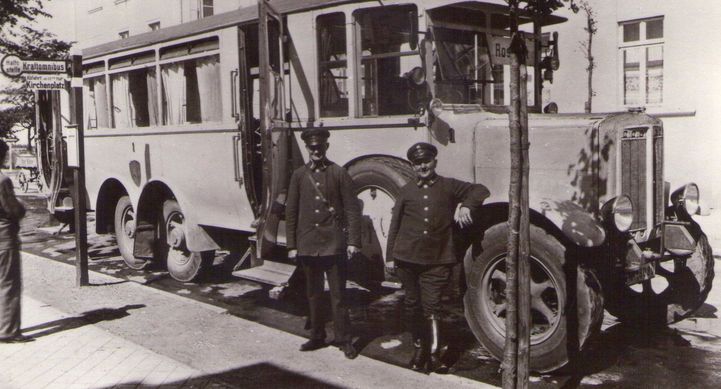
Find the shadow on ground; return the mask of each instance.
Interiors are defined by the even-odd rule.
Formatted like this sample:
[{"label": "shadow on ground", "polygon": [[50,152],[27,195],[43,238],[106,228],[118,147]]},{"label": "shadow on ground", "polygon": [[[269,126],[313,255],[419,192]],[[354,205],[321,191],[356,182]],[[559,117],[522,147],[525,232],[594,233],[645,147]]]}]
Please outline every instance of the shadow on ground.
[{"label": "shadow on ground", "polygon": [[135,382],[124,382],[108,388],[166,388],[223,388],[293,388],[297,389],[312,388],[341,388],[320,380],[297,373],[270,363],[259,363],[228,371],[197,377],[192,379],[174,382],[168,382],[161,384],[147,384]]},{"label": "shadow on ground", "polygon": [[129,310],[145,308],[144,304],[134,304],[116,308],[103,308],[84,312],[76,316],[64,318],[41,324],[29,327],[23,328],[23,332],[31,338],[37,338],[54,334],[60,332],[70,330],[88,325],[93,325],[105,321],[110,321],[126,317],[130,315]]}]

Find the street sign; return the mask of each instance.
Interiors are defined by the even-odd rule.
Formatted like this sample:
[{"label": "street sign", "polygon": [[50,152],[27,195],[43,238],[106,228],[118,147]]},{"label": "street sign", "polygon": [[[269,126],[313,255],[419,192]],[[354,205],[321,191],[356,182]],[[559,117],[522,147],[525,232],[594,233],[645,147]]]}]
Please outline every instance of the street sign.
[{"label": "street sign", "polygon": [[26,82],[27,88],[31,90],[65,90],[67,77],[61,75],[49,74],[27,74],[23,76]]},{"label": "street sign", "polygon": [[63,74],[67,73],[67,63],[64,61],[42,60],[24,60],[15,55],[6,55],[0,62],[0,69],[2,73],[9,77],[18,77],[26,73],[41,74]]},{"label": "street sign", "polygon": [[12,55],[6,55],[0,62],[0,71],[7,76],[12,78],[20,76],[22,72],[23,61],[18,56]]}]

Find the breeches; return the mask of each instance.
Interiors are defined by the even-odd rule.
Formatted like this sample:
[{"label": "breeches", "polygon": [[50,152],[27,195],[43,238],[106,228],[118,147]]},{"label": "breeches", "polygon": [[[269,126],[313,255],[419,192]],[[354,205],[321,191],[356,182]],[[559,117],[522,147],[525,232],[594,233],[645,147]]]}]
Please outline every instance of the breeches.
[{"label": "breeches", "polygon": [[350,340],[350,321],[345,299],[345,295],[347,275],[347,261],[344,255],[318,257],[299,256],[299,260],[302,266],[306,281],[306,289],[309,306],[309,313],[311,324],[311,338],[322,340],[326,337],[322,303],[324,288],[324,276],[326,276],[329,283],[331,304],[334,326],[335,342],[345,342]]},{"label": "breeches", "polygon": [[445,264],[441,265],[424,265],[400,261],[395,259],[396,275],[400,278],[405,292],[404,305],[405,316],[418,317],[421,312],[425,318],[439,315],[441,308],[441,294],[449,281],[452,265]]}]

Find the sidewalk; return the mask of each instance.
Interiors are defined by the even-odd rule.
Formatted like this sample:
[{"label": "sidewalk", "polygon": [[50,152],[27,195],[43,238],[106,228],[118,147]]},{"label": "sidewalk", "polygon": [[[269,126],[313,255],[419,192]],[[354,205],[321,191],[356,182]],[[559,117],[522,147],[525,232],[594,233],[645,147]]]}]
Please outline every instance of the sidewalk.
[{"label": "sidewalk", "polygon": [[135,386],[162,387],[190,386],[207,387],[209,380],[201,378],[203,374],[197,370],[107,332],[93,325],[86,325],[81,317],[64,314],[58,310],[32,298],[24,295],[23,306],[23,320],[24,334],[36,338],[34,342],[23,344],[5,344],[0,347],[0,384],[3,388],[95,388]]},{"label": "sidewalk", "polygon": [[305,339],[227,314],[222,309],[135,283],[96,273],[90,274],[91,286],[80,288],[74,286],[75,270],[72,266],[23,253],[24,290],[23,311],[23,331],[37,340],[28,344],[0,344],[0,388],[143,388],[150,387],[173,388],[323,388],[358,388],[485,387],[481,383],[450,375],[424,375],[361,356],[354,360],[346,360],[340,351],[330,347],[306,354],[296,350]]}]

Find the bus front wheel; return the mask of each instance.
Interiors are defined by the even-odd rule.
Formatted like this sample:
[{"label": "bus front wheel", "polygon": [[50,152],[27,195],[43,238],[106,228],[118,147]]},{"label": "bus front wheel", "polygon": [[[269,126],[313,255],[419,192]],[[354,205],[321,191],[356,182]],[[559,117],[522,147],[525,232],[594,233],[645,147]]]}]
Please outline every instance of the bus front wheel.
[{"label": "bus front wheel", "polygon": [[187,247],[185,239],[185,217],[177,201],[173,200],[166,200],[163,204],[163,222],[160,229],[160,243],[163,247],[163,252],[166,258],[167,269],[171,277],[178,281],[185,282],[189,282],[197,279],[200,274],[211,266],[214,258],[214,252],[210,251],[198,252],[190,251]]},{"label": "bus front wheel", "polygon": [[[594,273],[568,261],[566,247],[555,238],[539,227],[530,225],[530,290],[531,294],[530,369],[539,372],[546,372],[558,369],[566,364],[587,344],[589,339],[599,332],[603,317],[603,299],[600,284]],[[506,266],[508,227],[505,222],[486,229],[479,247],[474,247],[468,251],[465,262],[468,288],[464,298],[466,319],[475,336],[495,358],[500,360],[503,356],[505,340],[506,296]]]},{"label": "bus front wheel", "polygon": [[114,217],[114,226],[118,248],[124,261],[128,267],[135,270],[139,270],[144,268],[148,265],[149,261],[142,259],[135,258],[133,252],[135,237],[135,213],[129,198],[127,195],[120,197],[116,205]]}]

